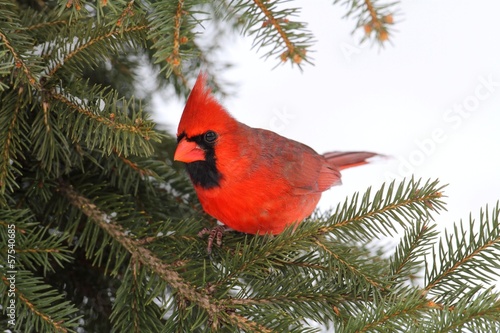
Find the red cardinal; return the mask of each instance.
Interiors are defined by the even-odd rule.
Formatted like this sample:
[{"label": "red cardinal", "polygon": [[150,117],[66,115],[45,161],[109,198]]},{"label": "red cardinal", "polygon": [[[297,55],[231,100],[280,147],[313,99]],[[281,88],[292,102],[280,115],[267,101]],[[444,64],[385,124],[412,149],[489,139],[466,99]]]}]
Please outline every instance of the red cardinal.
[{"label": "red cardinal", "polygon": [[291,140],[268,130],[250,127],[234,119],[215,99],[206,85],[206,77],[201,73],[198,77],[185,106],[178,128],[177,135],[178,144],[173,160],[186,162],[187,170],[203,208],[206,212],[234,230],[251,234],[279,234],[289,225],[301,222],[312,213],[321,197],[321,193],[333,186],[341,183],[340,170],[367,163],[366,159],[378,155],[370,152],[331,152],[320,155],[311,148],[299,142]]}]

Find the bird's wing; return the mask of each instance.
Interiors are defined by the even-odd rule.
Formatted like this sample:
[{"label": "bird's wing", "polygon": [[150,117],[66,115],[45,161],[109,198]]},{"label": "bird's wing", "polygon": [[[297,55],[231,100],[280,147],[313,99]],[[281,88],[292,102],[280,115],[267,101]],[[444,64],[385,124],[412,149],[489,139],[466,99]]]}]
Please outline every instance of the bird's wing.
[{"label": "bird's wing", "polygon": [[273,132],[262,129],[255,129],[258,138],[263,152],[263,156],[271,166],[274,172],[288,184],[290,192],[297,195],[301,195],[325,191],[332,186],[340,184],[340,173],[337,167],[333,165],[307,145],[301,143],[281,136]]}]

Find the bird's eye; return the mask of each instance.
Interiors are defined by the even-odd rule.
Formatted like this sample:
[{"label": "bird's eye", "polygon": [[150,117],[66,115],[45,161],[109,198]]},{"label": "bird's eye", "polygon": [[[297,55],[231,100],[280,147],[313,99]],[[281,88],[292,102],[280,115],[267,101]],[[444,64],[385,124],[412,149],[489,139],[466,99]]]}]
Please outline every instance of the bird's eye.
[{"label": "bird's eye", "polygon": [[204,140],[208,143],[213,143],[215,142],[217,138],[217,134],[213,131],[207,131],[204,136]]}]

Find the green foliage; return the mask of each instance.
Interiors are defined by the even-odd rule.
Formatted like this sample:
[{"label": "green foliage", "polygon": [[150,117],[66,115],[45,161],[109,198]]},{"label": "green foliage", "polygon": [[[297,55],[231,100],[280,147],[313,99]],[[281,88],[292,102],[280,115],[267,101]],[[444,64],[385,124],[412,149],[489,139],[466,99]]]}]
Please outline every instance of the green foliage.
[{"label": "green foliage", "polygon": [[392,37],[392,26],[394,23],[394,17],[397,12],[396,6],[398,5],[399,1],[390,2],[375,0],[334,0],[335,4],[339,3],[346,7],[347,11],[345,15],[346,18],[355,18],[357,21],[353,34],[357,29],[363,29],[364,36],[362,37],[361,42],[371,39],[382,45]]},{"label": "green foliage", "polygon": [[432,254],[434,264],[426,269],[426,275],[425,290],[437,293],[436,298],[441,301],[454,301],[456,291],[463,293],[473,291],[478,292],[474,289],[499,281],[496,277],[500,268],[500,263],[498,259],[498,252],[500,248],[500,219],[499,215],[500,207],[498,203],[489,213],[488,208],[481,210],[478,225],[471,215],[467,228],[462,222],[454,225],[452,235],[447,231]]},{"label": "green foliage", "polygon": [[[50,332],[60,331],[66,328],[76,330],[78,318],[75,314],[77,310],[74,304],[65,299],[64,295],[49,285],[40,276],[34,276],[33,272],[39,271],[43,275],[50,271],[54,271],[66,264],[71,262],[71,257],[66,245],[67,237],[47,232],[47,229],[32,221],[32,217],[28,210],[0,209],[0,232],[2,260],[2,282],[0,286],[1,304],[3,309],[7,309],[14,299],[17,317],[14,325],[9,325],[9,328],[25,332],[43,331]],[[7,327],[5,318],[2,323]],[[8,241],[13,238],[16,242]],[[15,253],[10,250],[15,249]]]},{"label": "green foliage", "polygon": [[254,43],[254,47],[268,49],[265,57],[276,56],[284,62],[291,60],[292,64],[301,64],[304,59],[308,63],[307,51],[311,46],[313,42],[313,37],[311,33],[306,30],[306,24],[293,19],[299,14],[299,9],[286,6],[282,6],[289,1],[249,1],[239,0],[231,3],[234,7],[235,13],[242,24],[242,30],[250,36],[255,35]]},{"label": "green foliage", "polygon": [[[499,225],[500,205],[481,211],[478,221],[459,222],[451,232],[439,237],[433,218],[445,208],[440,182],[409,179],[352,195],[329,214],[309,218],[297,228],[274,237],[227,233],[223,245],[206,254],[206,241],[196,235],[214,222],[203,213],[187,177],[170,159],[176,140],[155,127],[149,116],[149,94],[138,80],[140,70],[147,66],[159,74],[151,79],[159,86],[170,86],[177,95],[185,95],[201,67],[210,73],[220,67],[213,59],[220,45],[219,32],[228,26],[254,37],[256,47],[266,56],[299,65],[312,61],[307,55],[313,40],[304,23],[294,20],[298,10],[285,2],[253,1],[162,1],[0,0],[0,276],[0,328],[16,332],[272,332],[314,332],[313,320],[338,332],[423,332],[458,331],[491,332],[500,330],[500,296],[491,286],[498,279]],[[359,27],[369,24],[382,29],[375,37],[381,42],[392,9],[373,1],[345,1],[349,15],[359,18]],[[395,249],[378,249],[374,240],[403,234]],[[9,305],[14,304],[14,322]],[[386,25],[378,26],[374,17]]]}]

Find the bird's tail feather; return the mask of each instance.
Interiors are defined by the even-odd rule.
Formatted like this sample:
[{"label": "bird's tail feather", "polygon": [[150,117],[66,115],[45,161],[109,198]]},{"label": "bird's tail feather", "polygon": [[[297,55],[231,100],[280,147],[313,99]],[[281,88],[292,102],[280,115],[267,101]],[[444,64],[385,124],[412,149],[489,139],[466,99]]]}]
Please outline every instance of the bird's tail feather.
[{"label": "bird's tail feather", "polygon": [[368,152],[342,152],[336,151],[334,152],[330,152],[323,154],[329,163],[334,164],[340,170],[362,165],[369,163],[368,159],[378,156],[382,156],[376,153]]}]

